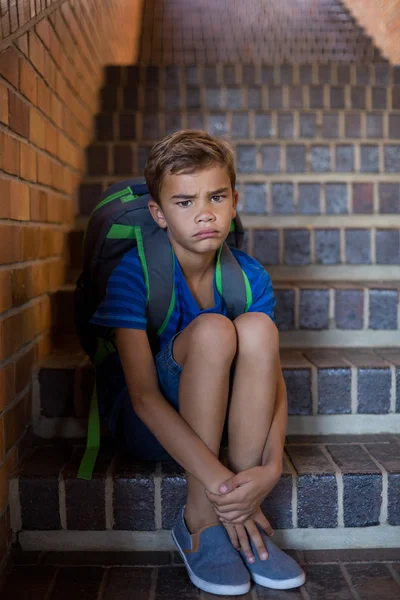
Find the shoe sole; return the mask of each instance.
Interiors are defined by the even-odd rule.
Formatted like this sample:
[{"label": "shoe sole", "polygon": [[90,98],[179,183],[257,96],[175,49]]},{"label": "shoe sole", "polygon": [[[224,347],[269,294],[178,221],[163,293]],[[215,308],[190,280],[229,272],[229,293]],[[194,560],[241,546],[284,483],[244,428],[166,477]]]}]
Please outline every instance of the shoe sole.
[{"label": "shoe sole", "polygon": [[275,580],[252,573],[251,572],[251,577],[254,582],[264,587],[273,589],[282,590],[290,589],[298,587],[304,584],[306,578],[304,572],[297,577],[285,580]]},{"label": "shoe sole", "polygon": [[202,579],[195,575],[187,561],[184,553],[181,549],[172,530],[171,532],[171,536],[178,550],[178,551],[184,562],[190,579],[195,586],[204,591],[218,595],[238,595],[247,593],[250,590],[251,584],[250,582],[239,586],[228,586],[217,584],[213,584]]}]

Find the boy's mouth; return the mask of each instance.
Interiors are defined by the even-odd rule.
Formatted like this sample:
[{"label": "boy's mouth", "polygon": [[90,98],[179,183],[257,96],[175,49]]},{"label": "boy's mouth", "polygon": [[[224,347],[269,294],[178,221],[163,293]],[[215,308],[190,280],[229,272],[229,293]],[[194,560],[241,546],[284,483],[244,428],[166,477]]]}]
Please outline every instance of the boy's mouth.
[{"label": "boy's mouth", "polygon": [[200,231],[196,234],[195,235],[194,237],[202,238],[213,237],[217,235],[219,233],[214,229],[208,228]]}]

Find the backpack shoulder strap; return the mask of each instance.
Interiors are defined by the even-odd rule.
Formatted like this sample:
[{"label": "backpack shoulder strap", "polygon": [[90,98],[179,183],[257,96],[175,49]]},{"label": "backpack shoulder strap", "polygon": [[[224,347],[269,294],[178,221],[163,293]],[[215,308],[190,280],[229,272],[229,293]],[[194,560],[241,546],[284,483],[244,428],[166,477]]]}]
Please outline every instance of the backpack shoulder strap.
[{"label": "backpack shoulder strap", "polygon": [[251,288],[247,276],[234,256],[229,248],[228,244],[225,242],[220,248],[218,252],[216,270],[216,283],[218,291],[223,298],[227,306],[229,318],[232,320],[241,314],[246,313],[252,301],[251,294]]},{"label": "backpack shoulder strap", "polygon": [[173,251],[167,235],[166,230],[159,228],[151,228],[142,227],[142,243],[138,245],[139,253],[144,253],[141,257],[142,265],[145,265],[145,278],[147,278],[149,295],[148,312],[149,324],[154,334],[160,335],[164,331],[174,307],[175,302],[174,285],[174,264]]}]

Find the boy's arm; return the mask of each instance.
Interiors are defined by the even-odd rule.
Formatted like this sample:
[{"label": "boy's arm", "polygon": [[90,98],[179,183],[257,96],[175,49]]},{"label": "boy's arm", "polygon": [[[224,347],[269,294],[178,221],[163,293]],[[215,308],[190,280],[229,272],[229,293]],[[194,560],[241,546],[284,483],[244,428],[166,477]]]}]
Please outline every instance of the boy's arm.
[{"label": "boy's arm", "polygon": [[279,360],[277,366],[278,372],[275,401],[275,405],[272,422],[264,449],[262,459],[262,465],[274,466],[280,474],[282,470],[282,463],[287,426],[288,416],[287,396],[285,383]]},{"label": "boy's arm", "polygon": [[167,401],[161,393],[158,384],[157,374],[146,331],[123,328],[116,328],[116,342],[133,408],[138,416],[150,430],[170,455],[187,471],[202,483],[206,489],[217,492],[219,485],[234,474],[223,465],[208,447],[172,406]]}]

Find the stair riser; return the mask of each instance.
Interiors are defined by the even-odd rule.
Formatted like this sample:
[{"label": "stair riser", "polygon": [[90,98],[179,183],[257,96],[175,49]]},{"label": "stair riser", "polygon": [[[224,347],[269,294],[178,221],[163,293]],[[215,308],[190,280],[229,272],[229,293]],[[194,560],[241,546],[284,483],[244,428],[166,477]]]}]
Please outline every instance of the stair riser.
[{"label": "stair riser", "polygon": [[[301,368],[291,368],[282,363],[288,394],[288,405],[289,415],[303,416],[305,421],[311,414],[329,424],[330,416],[337,415],[360,416],[365,417],[370,416],[373,426],[373,415],[386,415],[388,420],[387,426],[391,425],[390,419],[394,412],[400,415],[400,366],[387,364],[379,367],[357,368],[349,362],[343,366],[319,368],[305,361]],[[79,418],[86,417],[88,413],[94,376],[92,368],[86,365],[74,368],[42,368],[39,373],[36,392],[39,402],[36,417],[55,418]],[[339,422],[337,433],[341,433],[344,424]]]},{"label": "stair riser", "polygon": [[[302,142],[291,133],[291,142],[283,144],[280,140],[270,141],[266,139],[262,141],[253,140],[247,135],[241,135],[239,140],[232,140],[231,144],[235,157],[238,176],[243,178],[246,174],[260,177],[265,182],[275,176],[290,178],[307,176],[307,183],[311,177],[317,180],[328,175],[335,178],[356,177],[362,182],[365,177],[382,174],[393,179],[400,173],[400,134],[390,142],[375,141],[375,143],[345,144],[323,140],[312,142]],[[166,133],[155,130],[153,138],[149,138],[150,123],[145,127],[146,137],[145,141],[135,125],[131,132],[124,126],[125,141],[97,143],[86,148],[86,171],[88,176],[118,176],[122,180],[143,173],[151,147]],[[344,180],[341,187],[331,185],[327,205],[330,213],[346,213],[345,207],[335,205],[337,196],[345,198],[346,185]],[[198,126],[213,135],[225,134],[227,125],[225,116],[219,115],[207,126]],[[396,118],[397,133],[400,129],[400,118]],[[311,193],[307,193],[306,200],[312,203]],[[293,203],[293,194],[292,201],[286,210],[290,213],[290,208]],[[279,189],[276,195],[279,199],[282,193]],[[368,204],[369,200],[366,196],[364,202]],[[157,123],[152,119],[153,127]],[[311,206],[311,212],[317,210]],[[285,188],[284,195],[289,195]]]},{"label": "stair riser", "polygon": [[180,84],[195,85],[200,83],[204,85],[267,84],[284,84],[288,85],[309,84],[347,84],[385,86],[392,84],[400,84],[400,67],[387,64],[327,64],[315,63],[287,65],[255,64],[225,64],[217,61],[213,66],[200,64],[195,66],[168,65],[160,66],[110,66],[106,68],[106,85],[116,87],[120,85],[130,85],[134,86],[140,84],[154,86]]},{"label": "stair riser", "polygon": [[[315,282],[315,288],[291,286],[276,282],[274,286],[276,301],[275,317],[278,328],[282,334],[281,343],[285,347],[292,343],[297,347],[308,347],[310,339],[320,347],[341,344],[346,346],[365,345],[400,345],[399,324],[399,290],[395,287],[370,289],[359,286],[328,289],[326,285],[320,286]],[[58,334],[69,334],[74,331],[73,290],[65,290],[56,292],[54,299],[55,328]]]},{"label": "stair riser", "polygon": [[[295,173],[304,171],[304,149],[286,151],[286,145],[301,141],[304,145],[330,143],[336,154],[336,167],[329,169],[329,156],[324,157],[325,166],[315,166],[310,169],[315,172],[334,171],[340,173],[348,173],[357,170],[354,165],[359,153],[360,157],[357,164],[361,164],[361,172],[377,172],[376,159],[372,156],[366,157],[367,150],[358,151],[359,144],[377,144],[379,139],[396,142],[400,136],[399,114],[400,104],[393,96],[386,102],[387,108],[383,111],[374,109],[374,113],[368,113],[367,109],[351,112],[347,109],[311,108],[289,108],[279,112],[276,108],[262,109],[255,106],[244,109],[216,108],[212,109],[194,108],[181,110],[170,107],[142,112],[132,110],[103,112],[97,115],[95,120],[96,140],[89,148],[89,154],[95,148],[109,142],[119,143],[136,141],[143,144],[142,154],[146,153],[146,145],[152,145],[162,137],[183,129],[203,129],[214,135],[228,137],[233,145],[270,143],[280,144],[287,166],[286,170],[279,161],[279,152],[274,149],[270,160],[262,156],[263,171],[272,173],[283,172]],[[342,149],[343,142],[347,142],[350,148]],[[337,141],[340,145],[337,152],[333,144]],[[310,156],[315,164],[315,150]]]},{"label": "stair riser", "polygon": [[[115,536],[130,532],[153,532],[149,538],[164,537],[173,525],[177,514],[186,499],[186,485],[182,469],[173,463],[154,464],[146,468],[131,461],[124,462],[122,469],[108,449],[102,449],[100,453],[94,477],[91,481],[76,480],[76,471],[82,451],[69,458],[58,461],[57,453],[47,460],[41,453],[40,474],[35,476],[31,466],[17,478],[12,479],[10,489],[13,499],[12,529],[15,533],[42,531],[42,540],[48,531],[48,541],[59,531],[64,533],[91,530],[92,534],[108,531]],[[370,526],[371,537],[375,527],[386,527],[387,537],[381,545],[393,545],[394,533],[400,532],[400,474],[392,466],[398,458],[398,442],[385,443],[306,445],[290,444],[286,446],[285,464],[281,480],[261,506],[275,529],[291,532],[307,547],[310,543],[301,532],[323,529],[327,535],[326,548],[338,543],[338,531],[351,534]],[[348,548],[355,541],[342,541]],[[331,530],[333,541],[328,540]]]}]

